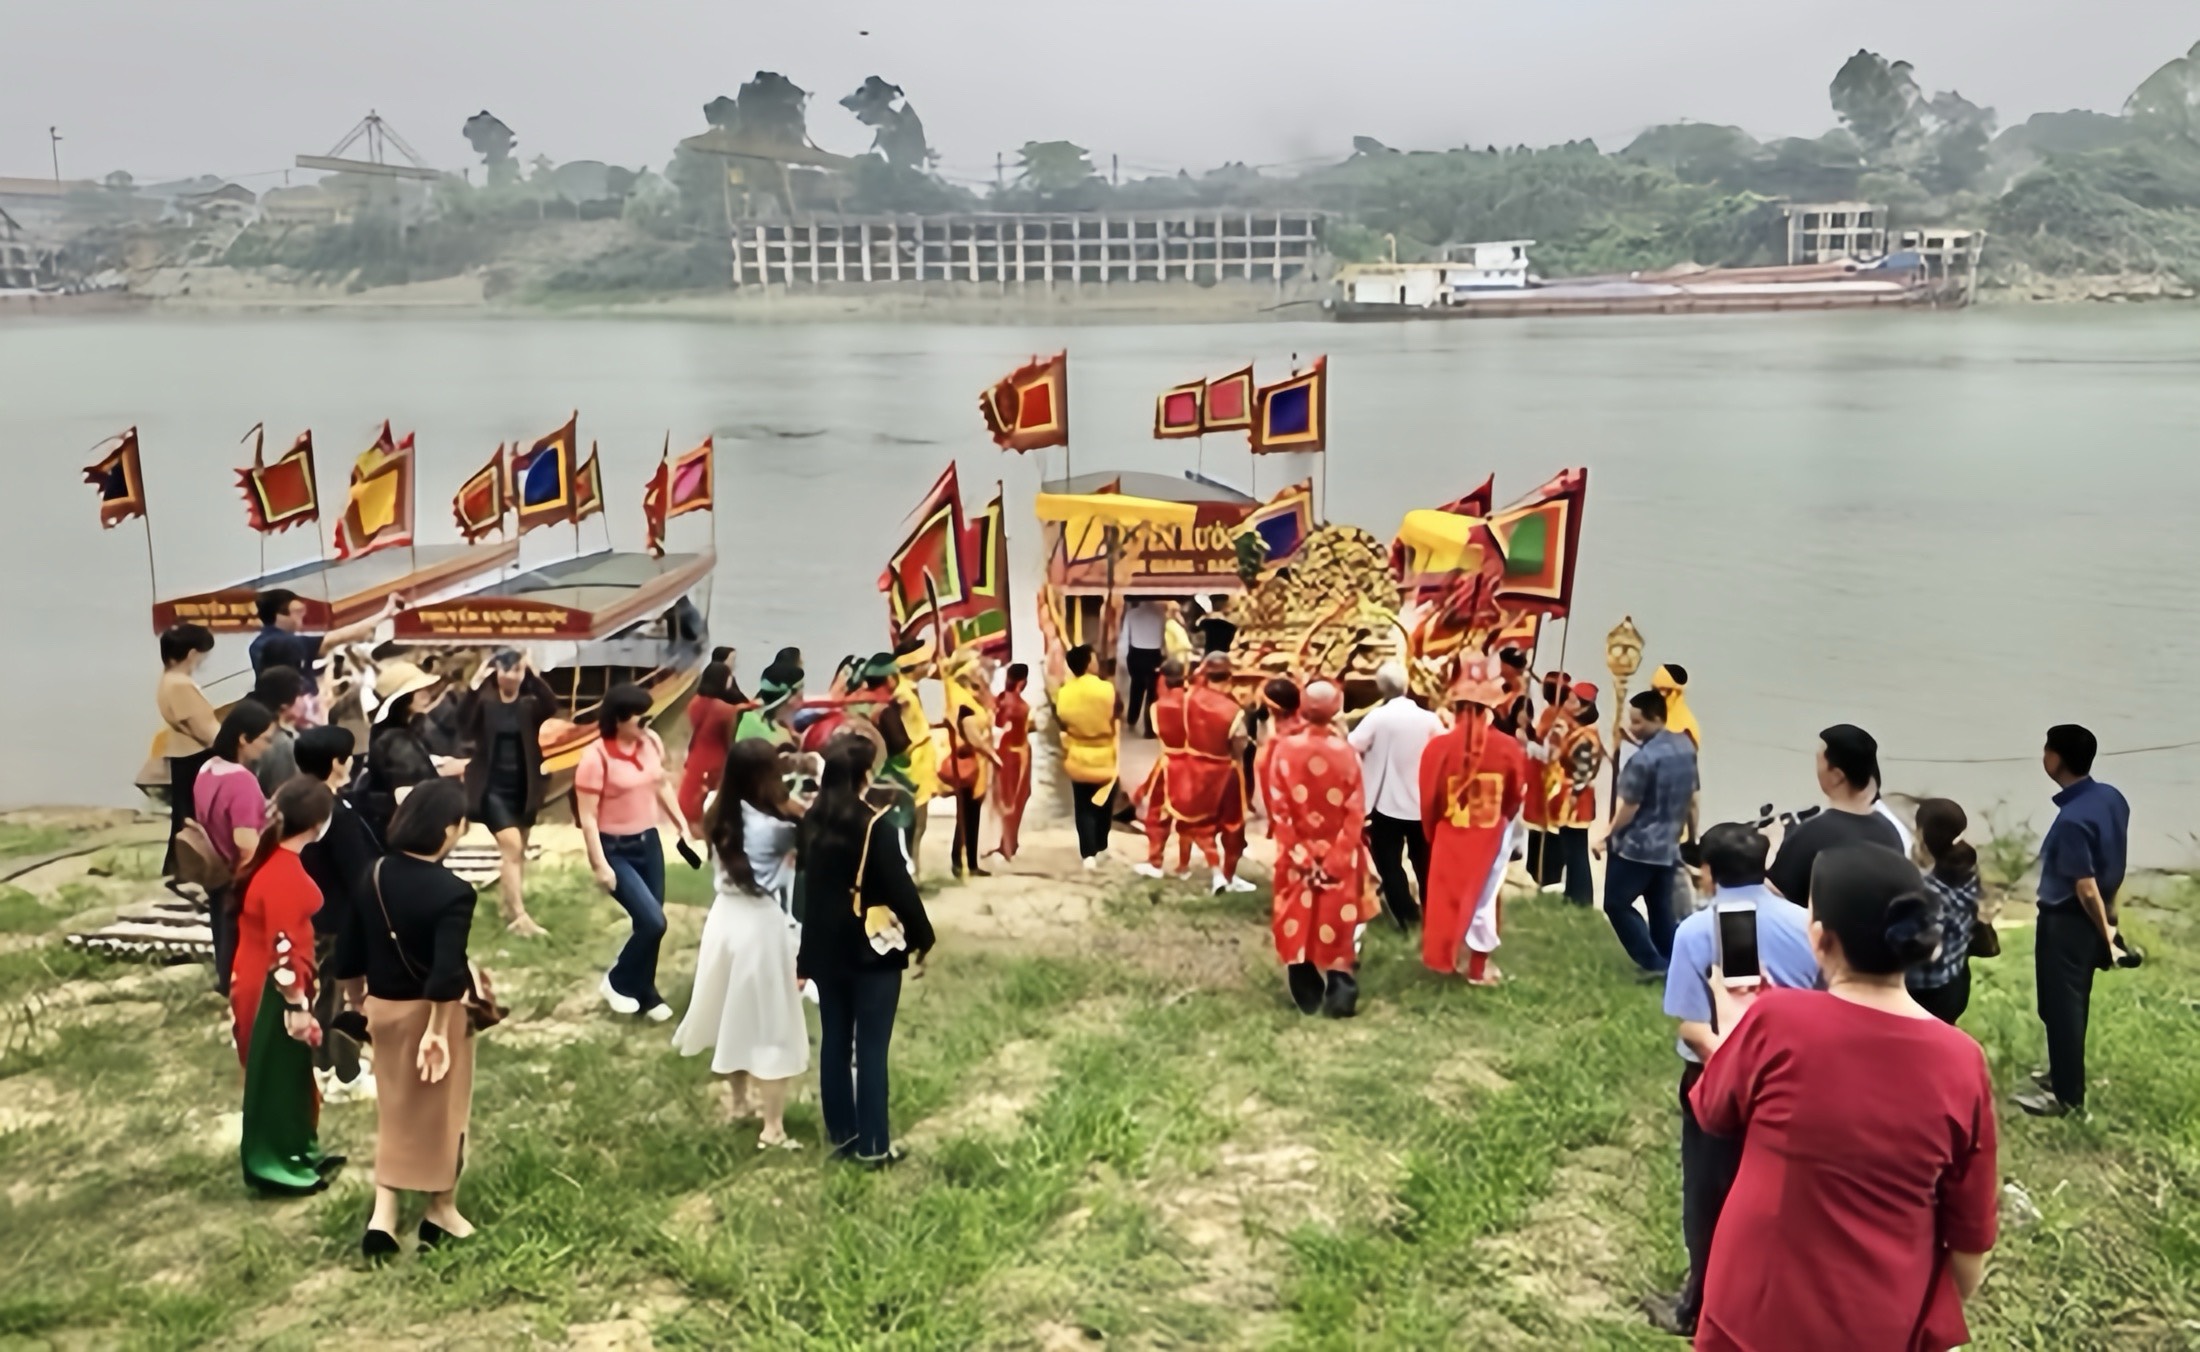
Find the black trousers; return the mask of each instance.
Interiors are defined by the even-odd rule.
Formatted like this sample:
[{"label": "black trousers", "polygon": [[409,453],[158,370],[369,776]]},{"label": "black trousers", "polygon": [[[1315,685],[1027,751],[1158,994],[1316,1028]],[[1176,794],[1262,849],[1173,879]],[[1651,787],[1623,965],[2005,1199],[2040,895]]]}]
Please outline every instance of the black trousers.
[{"label": "black trousers", "polygon": [[1943,1022],[1954,1026],[1967,1008],[1971,985],[1970,969],[1967,959],[1956,975],[1944,985],[1927,988],[1914,988],[1909,992],[1917,1003]]},{"label": "black trousers", "polygon": [[885,1157],[891,1144],[888,1116],[888,1054],[903,976],[901,969],[887,968],[835,974],[817,979],[820,1013],[820,1104],[828,1139],[837,1153],[873,1160]]},{"label": "black trousers", "polygon": [[1080,857],[1093,858],[1105,852],[1111,827],[1110,805],[1104,796],[1099,804],[1092,801],[1100,786],[1072,782],[1073,812]]},{"label": "black trousers", "polygon": [[[1420,921],[1421,906],[1417,898],[1426,895],[1429,865],[1429,848],[1419,820],[1399,819],[1374,811],[1367,820],[1368,837],[1386,909],[1401,927],[1410,927]],[[1401,855],[1411,863],[1414,883],[1418,890],[1410,890]]]},{"label": "black trousers", "polygon": [[1127,650],[1126,665],[1130,688],[1127,697],[1126,726],[1135,731],[1141,726],[1141,721],[1155,693],[1156,680],[1164,658],[1163,649],[1132,647]]},{"label": "black trousers", "polygon": [[315,933],[315,994],[312,1006],[315,1019],[322,1029],[322,1045],[314,1051],[314,1066],[320,1070],[334,1070],[340,1082],[349,1083],[358,1079],[361,1068],[358,1043],[346,1034],[330,1027],[342,1007],[335,972],[336,935]]},{"label": "black trousers", "polygon": [[1737,1174],[1742,1154],[1742,1138],[1714,1136],[1703,1129],[1693,1112],[1689,1094],[1703,1073],[1701,1065],[1689,1062],[1680,1078],[1682,1213],[1684,1243],[1690,1259],[1689,1272],[1677,1302],[1676,1317],[1684,1328],[1693,1328],[1701,1311],[1705,1276],[1717,1220]]},{"label": "black trousers", "polygon": [[951,868],[957,872],[978,870],[979,856],[979,833],[982,820],[982,800],[971,789],[963,788],[955,792],[957,814],[954,838],[951,851]]},{"label": "black trousers", "polygon": [[2095,972],[2108,961],[2107,944],[2086,914],[2074,905],[2070,907],[2042,908],[2038,914],[2035,949],[2038,1013],[2045,1027],[2050,1077],[2055,1098],[2072,1107],[2084,1106],[2086,1090],[2085,1055],[2090,998]]},{"label": "black trousers", "polygon": [[1531,876],[1540,887],[1563,881],[1564,892],[1572,903],[1586,907],[1596,904],[1587,827],[1566,826],[1553,829],[1533,829],[1529,832],[1526,863]]},{"label": "black trousers", "polygon": [[163,876],[172,878],[175,871],[175,837],[181,830],[185,821],[195,816],[194,793],[197,774],[212,755],[211,750],[197,752],[187,756],[167,758],[170,787],[170,824],[169,839],[162,866]]}]

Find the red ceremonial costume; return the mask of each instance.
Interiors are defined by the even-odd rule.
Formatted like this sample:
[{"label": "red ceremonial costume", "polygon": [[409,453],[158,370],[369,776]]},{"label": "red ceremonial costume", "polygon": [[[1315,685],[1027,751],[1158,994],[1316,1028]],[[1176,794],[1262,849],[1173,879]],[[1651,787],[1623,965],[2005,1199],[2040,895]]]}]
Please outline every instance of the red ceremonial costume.
[{"label": "red ceremonial costume", "polygon": [[1163,687],[1153,703],[1154,727],[1163,750],[1149,785],[1147,827],[1150,866],[1160,869],[1172,824],[1180,837],[1179,870],[1188,869],[1190,845],[1197,844],[1209,865],[1225,880],[1234,879],[1244,848],[1245,797],[1240,759],[1232,743],[1242,726],[1242,710],[1228,694],[1200,679],[1183,688]]},{"label": "red ceremonial costume", "polygon": [[1030,711],[1019,689],[1007,689],[995,698],[995,737],[1001,763],[993,779],[991,798],[1001,824],[1000,842],[994,853],[1013,861],[1018,849],[1021,818],[1030,796],[1032,778],[1029,739]]},{"label": "red ceremonial costume", "polygon": [[1272,707],[1271,734],[1255,751],[1254,773],[1259,792],[1262,811],[1269,818],[1270,837],[1281,841],[1271,778],[1274,751],[1282,741],[1303,730],[1305,723],[1297,712],[1283,712]]},{"label": "red ceremonial costume", "polygon": [[[1529,790],[1526,758],[1518,741],[1492,728],[1489,709],[1481,704],[1469,681],[1462,680],[1453,697],[1474,699],[1460,713],[1454,728],[1430,742],[1421,761],[1420,782],[1423,828],[1431,850],[1423,930],[1423,958],[1428,968],[1448,973],[1457,971],[1462,944],[1471,951],[1469,977],[1481,979],[1488,955],[1497,945],[1497,897]],[[1470,673],[1487,659],[1471,659]]]},{"label": "red ceremonial costume", "polygon": [[1308,725],[1275,745],[1271,763],[1279,846],[1274,877],[1273,934],[1279,958],[1286,964],[1310,963],[1324,971],[1350,971],[1356,966],[1355,931],[1372,909],[1366,897],[1365,808],[1361,763],[1346,741],[1327,722]]}]

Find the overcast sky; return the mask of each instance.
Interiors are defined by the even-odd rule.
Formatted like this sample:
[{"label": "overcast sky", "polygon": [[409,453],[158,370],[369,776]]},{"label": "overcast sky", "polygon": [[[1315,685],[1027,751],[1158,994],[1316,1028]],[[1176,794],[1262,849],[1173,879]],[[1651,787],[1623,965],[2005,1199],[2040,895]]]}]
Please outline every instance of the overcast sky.
[{"label": "overcast sky", "polygon": [[372,106],[439,168],[473,163],[459,125],[485,106],[516,130],[522,155],[662,166],[677,138],[702,128],[700,106],[761,69],[778,70],[812,92],[812,138],[829,150],[862,151],[870,137],[835,101],[874,72],[908,90],[951,177],[989,178],[994,156],[1031,139],[1069,138],[1140,173],[1239,161],[1276,166],[1344,153],[1356,133],[1411,149],[1591,138],[1611,150],[1649,124],[1685,119],[1739,124],[1758,136],[1819,133],[1832,124],[1825,89],[1833,72],[1859,45],[1912,61],[1928,90],[1955,89],[2014,123],[2037,111],[2082,107],[2111,112],[2146,74],[2200,40],[2200,10],[2188,0],[1849,0],[1834,6],[1695,0],[1029,0],[219,0],[4,0],[0,33],[0,176],[49,174],[47,126],[59,125],[64,177],[94,177],[122,167],[145,181],[208,171],[268,187],[296,153],[324,153]]}]

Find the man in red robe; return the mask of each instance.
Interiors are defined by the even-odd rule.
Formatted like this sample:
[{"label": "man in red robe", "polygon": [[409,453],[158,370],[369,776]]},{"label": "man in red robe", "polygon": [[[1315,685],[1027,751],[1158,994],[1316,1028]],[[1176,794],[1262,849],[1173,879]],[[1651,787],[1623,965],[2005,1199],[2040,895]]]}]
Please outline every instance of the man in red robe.
[{"label": "man in red robe", "polygon": [[1134,873],[1154,879],[1167,876],[1165,866],[1166,847],[1172,829],[1176,830],[1179,842],[1177,877],[1189,877],[1192,833],[1180,825],[1178,815],[1172,810],[1170,784],[1172,771],[1188,752],[1186,671],[1180,659],[1168,658],[1157,671],[1149,709],[1160,752],[1140,796],[1144,803],[1145,829],[1149,846],[1149,859],[1133,866]]},{"label": "man in red robe", "polygon": [[[1231,673],[1228,655],[1219,653],[1208,655],[1187,687],[1158,695],[1153,706],[1155,730],[1164,747],[1149,803],[1148,836],[1151,853],[1146,864],[1137,870],[1146,876],[1160,876],[1167,833],[1172,825],[1184,842],[1197,845],[1213,872],[1213,892],[1252,892],[1255,886],[1236,875],[1245,847],[1245,786],[1241,769],[1248,740],[1243,711],[1226,689]],[[1188,870],[1188,850],[1180,845],[1180,870]]]},{"label": "man in red robe", "polygon": [[1254,755],[1253,776],[1262,813],[1268,818],[1270,838],[1279,838],[1269,773],[1274,749],[1280,742],[1304,728],[1300,713],[1300,691],[1296,682],[1288,677],[1279,676],[1270,679],[1263,688],[1262,699],[1269,713],[1269,731]]},{"label": "man in red robe", "polygon": [[1029,666],[1016,662],[1007,668],[1004,690],[996,697],[995,718],[997,747],[1002,763],[993,780],[991,797],[1000,821],[1000,841],[994,852],[1005,860],[1013,860],[1018,850],[1021,820],[1032,789],[1032,764],[1029,743],[1030,713],[1024,694],[1029,678]]},{"label": "man in red robe", "polygon": [[1358,990],[1355,975],[1358,934],[1374,907],[1368,896],[1364,789],[1359,757],[1332,724],[1342,706],[1342,693],[1331,681],[1316,680],[1304,689],[1299,710],[1304,726],[1274,744],[1268,767],[1278,851],[1274,874],[1272,933],[1292,998],[1303,1013],[1343,1018],[1355,1014]]},{"label": "man in red robe", "polygon": [[1498,892],[1505,875],[1528,792],[1526,760],[1519,742],[1492,727],[1493,714],[1508,698],[1496,660],[1477,655],[1462,662],[1450,694],[1456,714],[1453,729],[1430,742],[1421,762],[1420,780],[1423,827],[1430,845],[1429,894],[1425,900],[1422,956],[1427,967],[1445,973],[1462,972],[1476,985],[1495,985],[1502,977],[1487,960],[1498,944]]}]

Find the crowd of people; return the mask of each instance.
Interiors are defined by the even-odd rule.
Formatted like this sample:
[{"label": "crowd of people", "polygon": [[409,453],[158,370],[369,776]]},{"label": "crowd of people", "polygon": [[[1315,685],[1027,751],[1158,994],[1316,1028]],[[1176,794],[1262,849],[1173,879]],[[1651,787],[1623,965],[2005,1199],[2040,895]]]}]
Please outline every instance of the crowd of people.
[{"label": "crowd of people", "polygon": [[[1614,747],[1603,745],[1595,687],[1509,651],[1459,660],[1438,699],[1395,663],[1373,672],[1374,702],[1351,712],[1336,680],[1273,678],[1246,709],[1223,632],[1160,607],[1127,629],[1123,688],[1112,657],[1076,646],[1050,700],[1083,868],[1103,869],[1119,825],[1143,835],[1136,875],[1188,878],[1196,849],[1218,894],[1256,890],[1240,873],[1256,813],[1274,841],[1270,928],[1287,998],[1306,1015],[1355,1016],[1365,929],[1381,917],[1417,937],[1423,965],[1476,986],[1501,985],[1502,899],[1509,877],[1581,907],[1601,898],[1618,950],[1676,1023],[1685,1284],[1652,1317],[1705,1348],[1955,1346],[1995,1234],[1995,1110],[1984,1054],[1957,1026],[1968,1005],[1971,961],[1999,951],[1960,805],[1928,797],[1905,819],[1884,798],[1877,741],[1853,724],[1825,728],[1813,758],[1821,805],[1777,820],[1698,823],[1704,733],[1674,664],[1628,702]],[[324,720],[314,663],[333,636],[307,636],[275,592],[251,693],[218,718],[193,678],[212,636],[188,623],[162,634],[158,704],[175,792],[174,872],[206,888],[245,1087],[243,1174],[256,1188],[313,1192],[344,1163],[317,1139],[317,1105],[347,1092],[376,1099],[375,1196],[362,1251],[395,1254],[402,1192],[426,1194],[421,1243],[470,1235],[456,1200],[471,1098],[473,1035],[501,1018],[491,978],[469,959],[476,893],[443,863],[471,822],[496,840],[501,917],[514,936],[542,933],[525,908],[527,841],[546,796],[539,737],[561,703],[520,651],[494,653],[461,683],[400,660],[379,665],[368,744]],[[955,802],[950,869],[982,877],[986,858],[1014,859],[1033,781],[1030,670],[915,640],[844,662],[813,696],[797,650],[782,649],[747,696],[720,648],[686,708],[691,749],[673,768],[641,687],[610,688],[573,781],[587,867],[630,924],[597,989],[613,1014],[669,1024],[680,1055],[709,1056],[728,1118],[760,1118],[758,1149],[800,1149],[784,1123],[789,1084],[812,1064],[802,999],[819,1004],[819,1096],[833,1153],[879,1168],[901,1157],[888,1125],[889,1050],[901,988],[935,942],[915,880],[933,798]],[[2117,928],[2129,806],[2090,773],[2099,748],[2084,727],[2050,728],[2041,755],[2059,813],[2041,848],[2036,976],[2048,1069],[2012,1101],[2040,1117],[2083,1111],[2087,1014],[2095,972],[2141,961]],[[659,989],[668,843],[715,880],[684,1014]],[[1122,782],[1124,739],[1144,727],[1159,745],[1142,783]],[[917,688],[941,682],[937,725]]]}]

